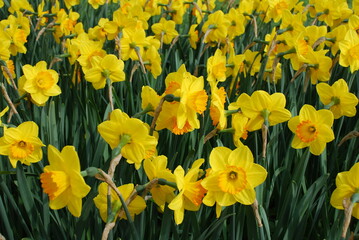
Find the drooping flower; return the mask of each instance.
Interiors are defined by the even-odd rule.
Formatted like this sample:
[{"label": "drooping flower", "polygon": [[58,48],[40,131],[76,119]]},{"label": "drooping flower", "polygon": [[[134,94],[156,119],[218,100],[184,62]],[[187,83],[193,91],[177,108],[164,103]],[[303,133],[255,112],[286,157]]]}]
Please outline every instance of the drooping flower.
[{"label": "drooping flower", "polygon": [[184,170],[181,165],[175,169],[174,174],[176,178],[176,182],[179,192],[177,196],[171,202],[168,207],[172,210],[174,210],[174,217],[176,224],[181,224],[183,220],[184,216],[184,210],[194,211],[198,211],[202,202],[202,200],[206,192],[206,191],[201,184],[202,180],[198,180],[199,175],[201,170],[199,169],[205,159],[199,159],[194,162],[192,166],[188,171],[186,175]]},{"label": "drooping flower", "polygon": [[313,106],[305,104],[301,109],[298,116],[293,117],[289,120],[288,125],[289,129],[295,134],[292,142],[291,146],[296,149],[301,149],[307,147],[309,147],[310,152],[315,155],[320,155],[324,150],[326,146],[326,143],[332,141],[334,138],[334,134],[332,128],[334,117],[331,111],[324,109],[316,111]]},{"label": "drooping flower", "polygon": [[151,157],[155,151],[157,143],[157,139],[153,136],[149,136],[149,130],[145,124],[140,120],[135,118],[131,118],[125,113],[118,109],[116,109],[110,113],[110,120],[105,121],[98,125],[98,130],[100,134],[109,145],[110,145],[111,149],[117,148],[123,138],[127,138],[127,143],[121,149],[121,154],[126,158],[128,163],[135,164],[136,169],[140,168],[142,160],[146,158]]},{"label": "drooping flower", "polygon": [[228,148],[224,147],[217,147],[213,149],[210,155],[210,162],[211,170],[208,176],[201,183],[204,188],[208,190],[208,191],[202,202],[208,206],[212,206],[216,203],[217,204],[216,208],[217,218],[219,217],[223,206],[230,206],[237,202],[247,205],[253,204],[256,198],[256,194],[254,188],[264,182],[268,172],[260,165],[254,163],[252,152],[250,150],[247,146],[242,146],[232,151]]},{"label": "drooping flower", "polygon": [[93,57],[91,62],[92,68],[85,71],[85,79],[90,82],[91,82],[93,86],[96,90],[104,88],[106,84],[107,79],[110,79],[111,82],[119,82],[125,80],[124,65],[123,61],[112,54],[109,54],[102,58],[98,56]]},{"label": "drooping flower", "polygon": [[23,70],[25,79],[26,79],[24,83],[23,90],[30,94],[32,99],[35,104],[41,106],[46,103],[50,96],[56,96],[61,94],[61,89],[57,84],[59,76],[56,71],[51,69],[47,69],[47,63],[44,61],[40,61],[34,66],[27,64],[23,66]]},{"label": "drooping flower", "polygon": [[65,146],[61,152],[51,145],[48,146],[48,159],[50,164],[44,168],[44,172],[40,175],[43,191],[48,195],[50,200],[49,204],[50,208],[55,210],[63,208],[66,206],[73,216],[78,217],[81,215],[82,207],[82,200],[89,192],[91,188],[85,182],[80,173],[80,162],[76,151],[73,146]]},{"label": "drooping flower", "polygon": [[348,85],[344,79],[339,79],[331,86],[325,83],[321,83],[316,86],[317,91],[321,102],[325,105],[331,105],[330,110],[334,115],[334,119],[338,119],[342,116],[354,117],[356,113],[356,106],[358,103],[358,98],[354,94],[349,92]]},{"label": "drooping flower", "polygon": [[[108,222],[108,201],[107,196],[108,188],[108,184],[103,182],[99,185],[98,190],[99,194],[94,198],[95,206],[99,209],[101,218],[104,222]],[[140,214],[146,207],[146,204],[143,198],[137,195],[130,203],[127,207],[129,211],[132,218],[136,215]],[[115,222],[122,207],[122,204],[119,197],[111,187],[111,195],[110,193],[111,198],[112,214],[114,214],[114,219],[109,219]],[[122,195],[125,201],[128,199],[134,189],[134,184],[125,184],[117,188]],[[125,213],[119,218],[128,220]]]},{"label": "drooping flower", "polygon": [[42,158],[42,152],[41,147],[44,145],[38,136],[38,126],[33,121],[29,121],[21,124],[15,128],[8,128],[4,129],[4,136],[0,138],[0,154],[8,156],[10,161],[11,165],[15,168],[18,161],[26,165],[30,165],[32,163],[39,162]]},{"label": "drooping flower", "polygon": [[244,115],[251,119],[248,125],[248,131],[254,131],[260,129],[265,121],[268,121],[269,125],[271,126],[287,121],[292,116],[289,110],[285,109],[286,99],[283,93],[275,93],[270,95],[266,92],[261,90],[257,90],[250,96],[244,93],[243,92],[242,103],[239,105]]},{"label": "drooping flower", "polygon": [[[154,159],[144,159],[144,169],[147,176],[150,181],[156,178],[161,178],[166,180],[170,182],[175,182],[175,177],[167,167],[167,157],[162,155],[152,158]],[[163,211],[166,203],[170,203],[173,199],[175,197],[174,192],[175,189],[169,186],[165,185],[156,184],[150,191],[155,202]]]},{"label": "drooping flower", "polygon": [[[333,192],[330,199],[330,202],[333,207],[339,209],[344,209],[343,204],[343,200],[345,199],[349,200],[354,194],[359,194],[359,177],[358,179],[359,173],[359,163],[357,163],[352,166],[350,170],[338,173],[337,177],[336,178],[336,188]],[[354,203],[352,214],[355,218],[359,219],[359,203]]]}]

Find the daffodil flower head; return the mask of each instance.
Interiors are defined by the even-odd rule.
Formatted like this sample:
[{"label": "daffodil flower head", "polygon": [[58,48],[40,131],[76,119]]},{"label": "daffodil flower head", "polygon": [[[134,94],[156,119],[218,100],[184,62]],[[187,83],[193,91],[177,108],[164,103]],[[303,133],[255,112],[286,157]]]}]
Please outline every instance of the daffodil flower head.
[{"label": "daffodil flower head", "polygon": [[[154,159],[144,159],[144,169],[147,176],[150,181],[156,178],[161,178],[167,181],[171,182],[175,182],[175,177],[167,167],[167,157],[162,155],[152,158]],[[175,189],[169,186],[165,185],[156,184],[150,191],[155,202],[164,212],[165,202],[170,203],[173,199],[175,197],[174,192]]]},{"label": "daffodil flower head", "polygon": [[41,147],[45,145],[42,142],[38,137],[38,126],[33,121],[29,121],[21,124],[15,128],[8,128],[4,129],[4,136],[0,138],[0,154],[8,156],[11,164],[15,168],[16,164],[19,160],[22,164],[29,165],[32,163],[39,162],[42,158],[42,152]]},{"label": "daffodil flower head", "polygon": [[[359,173],[359,163],[355,163],[351,168],[349,171],[339,172],[336,178],[336,188],[333,192],[330,199],[330,204],[335,208],[340,209],[344,209],[343,205],[343,201],[344,199],[348,199],[348,200],[352,198],[354,194],[358,195],[359,193],[359,183],[358,179]],[[354,203],[352,214],[355,218],[359,219],[359,203]]]},{"label": "daffodil flower head", "polygon": [[[108,184],[103,182],[99,185],[98,190],[98,195],[94,199],[95,206],[99,209],[101,218],[105,222],[109,221],[114,222],[118,218],[118,214],[122,208],[122,204],[119,197],[111,187],[111,192],[110,194],[112,210],[113,219],[108,219],[108,200],[107,196],[108,190]],[[136,215],[140,214],[146,207],[146,204],[143,198],[137,195],[130,203],[127,207],[129,211],[132,218]],[[122,195],[125,201],[128,199],[134,189],[134,184],[125,184],[117,188]],[[127,217],[124,213],[119,219],[126,219],[127,221]]]},{"label": "daffodil flower head", "polygon": [[23,86],[23,90],[30,94],[32,101],[37,105],[41,106],[46,103],[50,96],[56,96],[61,94],[61,89],[57,84],[59,76],[56,71],[51,69],[47,69],[47,63],[44,61],[40,61],[34,66],[27,64],[23,66],[23,69],[25,81]]},{"label": "daffodil flower head", "polygon": [[239,202],[245,205],[250,205],[256,200],[256,194],[254,188],[264,182],[267,176],[267,172],[260,164],[255,164],[252,153],[248,147],[244,145],[232,151],[225,147],[217,147],[213,149],[210,155],[210,162],[211,170],[206,178],[201,183],[204,188],[208,190],[207,195],[203,198],[203,203],[208,206],[213,206],[216,202],[217,206],[216,209],[217,219],[220,215],[222,207],[232,205],[237,202]]},{"label": "daffodil flower head", "polygon": [[207,81],[212,82],[218,81],[222,82],[226,80],[226,70],[227,72],[226,63],[226,56],[222,55],[221,49],[217,49],[214,55],[207,59],[207,72],[208,74]]},{"label": "daffodil flower head", "polygon": [[352,29],[349,29],[346,34],[344,40],[342,40],[339,44],[340,53],[339,64],[344,67],[348,67],[349,66],[352,73],[357,70],[359,69],[359,37],[356,31]]},{"label": "daffodil flower head", "polygon": [[206,192],[206,190],[202,187],[201,182],[203,180],[198,180],[199,174],[201,172],[200,167],[203,163],[205,159],[197,159],[193,164],[186,174],[182,166],[179,166],[175,169],[174,174],[176,178],[176,182],[179,192],[177,196],[171,202],[168,207],[172,210],[174,210],[174,216],[176,224],[181,224],[183,220],[184,216],[184,210],[194,211],[198,211],[202,203],[202,200]]},{"label": "daffodil flower head", "polygon": [[73,146],[65,146],[61,152],[51,145],[48,146],[48,159],[50,164],[44,168],[44,172],[40,176],[40,180],[42,184],[43,191],[49,196],[50,202],[49,204],[50,208],[55,210],[63,208],[66,206],[73,216],[78,217],[81,215],[82,207],[82,200],[89,192],[91,188],[86,184],[80,172],[81,171],[79,159],[76,151]]},{"label": "daffodil flower head", "polygon": [[287,121],[292,116],[289,110],[285,109],[286,99],[283,93],[276,93],[270,94],[266,92],[261,90],[257,90],[250,96],[244,93],[240,97],[242,101],[239,106],[241,109],[244,115],[250,119],[248,126],[248,131],[254,131],[259,129],[262,127],[263,123],[268,124],[271,126]]},{"label": "daffodil flower head", "polygon": [[310,152],[315,155],[320,155],[324,150],[326,146],[326,143],[332,141],[334,138],[334,134],[332,128],[334,117],[331,111],[324,109],[316,111],[313,106],[305,104],[301,109],[298,116],[291,118],[288,123],[288,127],[294,134],[291,146],[296,149],[301,149],[307,147],[309,147]]},{"label": "daffodil flower head", "polygon": [[329,110],[334,114],[334,118],[337,119],[343,116],[352,117],[356,115],[356,106],[358,103],[358,98],[354,94],[349,92],[348,85],[344,79],[339,79],[331,86],[325,83],[321,83],[316,86],[317,91],[321,101],[324,105],[328,105],[330,107]]},{"label": "daffodil flower head", "polygon": [[[135,164],[136,169],[140,168],[142,160],[151,156],[155,151],[157,144],[157,140],[154,136],[150,136],[148,127],[140,120],[135,118],[131,118],[125,113],[118,109],[115,109],[110,115],[110,120],[105,121],[98,125],[98,130],[100,134],[109,145],[110,145],[111,149],[118,147],[120,143],[124,144],[121,148],[121,154],[126,158],[128,163]],[[128,139],[123,143],[123,138]]]},{"label": "daffodil flower head", "polygon": [[109,54],[102,58],[98,56],[96,56],[91,59],[91,64],[92,68],[85,71],[85,79],[90,82],[91,82],[93,86],[96,90],[104,88],[106,84],[107,79],[112,82],[119,82],[125,80],[124,65],[123,61],[112,54]]}]

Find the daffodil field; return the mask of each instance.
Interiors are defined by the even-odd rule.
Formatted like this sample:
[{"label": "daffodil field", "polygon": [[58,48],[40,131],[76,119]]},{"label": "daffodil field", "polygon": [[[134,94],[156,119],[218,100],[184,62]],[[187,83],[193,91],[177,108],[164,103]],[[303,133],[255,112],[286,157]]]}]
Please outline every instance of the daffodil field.
[{"label": "daffodil field", "polygon": [[186,239],[359,239],[359,120],[358,115],[359,77],[359,0],[132,0],[0,0],[0,156],[0,240],[33,239],[146,239],[151,240]]}]

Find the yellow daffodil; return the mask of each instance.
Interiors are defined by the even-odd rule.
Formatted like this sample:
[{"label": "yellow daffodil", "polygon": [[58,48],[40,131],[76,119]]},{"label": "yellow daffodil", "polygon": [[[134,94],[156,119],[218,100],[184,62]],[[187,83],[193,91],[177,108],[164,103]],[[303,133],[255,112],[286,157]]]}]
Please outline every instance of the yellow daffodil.
[{"label": "yellow daffodil", "polygon": [[106,2],[106,0],[88,0],[88,2],[92,7],[92,8],[96,9],[100,8],[98,7],[101,6],[105,4]]},{"label": "yellow daffodil", "polygon": [[139,60],[139,56],[143,57],[143,46],[146,45],[146,34],[144,29],[137,29],[131,28],[131,30],[125,31],[124,32],[123,36],[121,39],[120,43],[121,55],[121,59],[124,61],[129,59],[129,58],[133,60]]},{"label": "yellow daffodil", "polygon": [[88,34],[84,33],[80,33],[76,39],[71,40],[71,44],[75,45],[78,49],[80,53],[80,55],[77,60],[80,64],[84,72],[92,68],[92,58],[96,56],[98,56],[102,58],[106,56],[106,52],[102,48],[103,44],[102,42],[90,40]]},{"label": "yellow daffodil", "polygon": [[271,0],[273,1],[268,1],[269,4],[264,22],[268,22],[271,20],[275,21],[273,22],[278,22],[282,19],[283,13],[286,9],[287,10],[291,11],[294,7],[297,1],[298,0]]},{"label": "yellow daffodil", "polygon": [[283,93],[275,93],[270,95],[267,92],[260,90],[253,92],[252,96],[248,96],[247,94],[243,93],[243,100],[240,107],[244,115],[251,119],[248,125],[248,131],[254,131],[260,129],[265,121],[268,121],[269,125],[271,126],[287,121],[292,116],[289,110],[285,109],[286,99]]},{"label": "yellow daffodil", "polygon": [[190,28],[188,33],[189,37],[189,41],[192,48],[195,49],[197,48],[197,43],[199,39],[198,34],[198,30],[196,30],[196,29],[198,25],[199,24],[192,24]]},{"label": "yellow daffodil", "polygon": [[218,127],[218,129],[223,130],[227,125],[227,118],[225,114],[224,105],[225,103],[226,93],[223,87],[218,88],[217,86],[213,85],[211,85],[211,97],[210,112],[210,116],[212,120],[213,125]]},{"label": "yellow daffodil", "polygon": [[165,18],[161,18],[159,22],[152,25],[151,28],[154,33],[155,34],[157,39],[166,44],[170,44],[175,37],[179,35],[175,28],[175,22],[171,20],[166,20]]},{"label": "yellow daffodil", "polygon": [[202,29],[202,30],[205,34],[207,31],[207,35],[203,42],[219,42],[223,41],[226,37],[228,32],[228,27],[230,26],[230,22],[226,17],[225,19],[224,13],[220,10],[217,11],[208,15],[208,17],[207,21],[203,24]]},{"label": "yellow daffodil", "polygon": [[[357,163],[352,166],[350,170],[338,173],[337,177],[336,178],[336,188],[333,192],[330,199],[330,204],[335,208],[340,209],[344,209],[343,204],[343,200],[345,199],[350,200],[350,199],[353,195],[354,194],[359,194],[359,177],[358,179],[359,173],[359,163]],[[355,218],[359,219],[359,203],[354,203],[352,214]]]},{"label": "yellow daffodil", "polygon": [[326,41],[325,44],[330,47],[330,51],[334,57],[339,50],[339,44],[345,37],[348,30],[348,25],[344,25],[344,24],[336,27],[326,34],[326,39],[330,39],[330,41]]},{"label": "yellow daffodil", "polygon": [[248,130],[247,132],[249,119],[242,113],[237,113],[232,115],[232,127],[234,130],[233,137],[233,141],[236,147],[240,147],[244,145],[243,144],[240,140],[241,139],[246,140],[248,135]]},{"label": "yellow daffodil", "polygon": [[29,165],[32,163],[39,162],[42,158],[42,152],[41,147],[44,145],[38,136],[38,126],[33,121],[29,121],[21,124],[15,128],[8,128],[4,129],[4,136],[0,138],[0,154],[8,156],[11,164],[15,169],[17,161],[19,161],[23,164]]},{"label": "yellow daffodil", "polygon": [[348,67],[349,66],[352,73],[357,70],[359,69],[359,37],[355,30],[349,29],[346,34],[344,40],[342,40],[339,44],[340,53],[339,64],[344,67]]},{"label": "yellow daffodil", "polygon": [[205,160],[203,159],[198,159],[193,163],[192,167],[188,171],[186,175],[184,170],[181,165],[175,169],[174,174],[176,178],[176,182],[179,192],[177,196],[171,202],[168,207],[172,210],[174,210],[174,218],[176,224],[181,224],[183,220],[184,216],[184,210],[194,211],[198,211],[201,205],[204,195],[206,191],[201,184],[202,180],[198,180],[199,174],[201,170],[199,168]]},{"label": "yellow daffodil", "polygon": [[47,63],[44,61],[40,61],[34,66],[27,64],[23,66],[23,70],[25,79],[23,90],[30,94],[33,101],[36,105],[43,105],[46,103],[50,96],[56,96],[61,94],[61,89],[57,84],[59,76],[56,71],[51,69],[47,69]]},{"label": "yellow daffodil", "polygon": [[332,141],[334,138],[334,134],[332,128],[334,117],[331,111],[323,109],[317,111],[313,106],[305,104],[301,109],[298,116],[293,117],[289,120],[288,125],[289,129],[295,134],[291,145],[293,148],[298,149],[309,147],[310,152],[315,155],[320,155],[324,150],[326,146],[326,143]]},{"label": "yellow daffodil", "polygon": [[254,163],[252,152],[250,150],[247,146],[242,146],[232,151],[228,148],[224,147],[217,147],[213,149],[210,155],[210,162],[211,170],[208,176],[201,183],[204,188],[208,190],[208,191],[202,202],[208,206],[212,206],[216,203],[217,204],[216,208],[217,218],[219,217],[223,206],[229,206],[239,202],[245,205],[253,204],[256,198],[256,194],[254,188],[264,182],[268,172],[260,165]]},{"label": "yellow daffodil", "polygon": [[313,84],[317,84],[318,81],[328,81],[330,77],[330,70],[332,66],[332,61],[330,57],[326,56],[325,55],[327,51],[328,50],[324,50],[316,51],[310,50],[307,54],[305,58],[304,62],[307,63],[309,69],[308,69],[310,76],[312,85]]},{"label": "yellow daffodil", "polygon": [[112,54],[109,54],[102,58],[98,56],[92,58],[92,68],[85,71],[85,79],[91,83],[95,89],[100,89],[104,88],[106,84],[106,80],[108,79],[112,82],[119,82],[125,80],[124,65],[123,61]]},{"label": "yellow daffodil", "polygon": [[[147,176],[150,181],[156,178],[161,178],[166,180],[170,182],[175,182],[175,177],[167,167],[167,157],[162,155],[152,158],[154,159],[144,159],[144,169]],[[170,203],[173,199],[175,197],[174,192],[175,189],[169,186],[165,185],[156,184],[150,191],[155,202],[164,212],[165,203]]]},{"label": "yellow daffodil", "polygon": [[12,84],[11,79],[15,79],[16,77],[14,64],[12,60],[8,60],[4,62],[6,63],[6,68],[3,66],[1,66],[1,69],[3,73],[3,75],[7,81],[10,85]]},{"label": "yellow daffodil", "polygon": [[244,33],[245,29],[246,20],[243,14],[238,11],[240,10],[233,8],[231,8],[229,12],[225,16],[230,22],[231,23],[228,29],[228,35],[230,40],[234,39],[235,37],[239,36]]},{"label": "yellow daffodil", "polygon": [[[101,218],[104,222],[108,222],[108,201],[107,196],[108,188],[108,184],[104,183],[99,184],[98,191],[98,195],[94,199],[95,206],[99,209]],[[132,218],[136,215],[140,214],[146,207],[146,204],[143,198],[137,195],[130,203],[127,207]],[[112,208],[111,210],[114,217],[111,221],[116,221],[118,214],[122,208],[122,204],[119,197],[111,187],[111,204]],[[122,195],[125,201],[128,199],[134,189],[134,184],[125,184],[117,188]],[[119,219],[126,219],[127,221],[127,217],[124,213]]]},{"label": "yellow daffodil", "polygon": [[349,92],[348,85],[344,79],[339,79],[331,86],[325,83],[321,83],[316,86],[317,91],[321,102],[325,105],[330,105],[330,110],[334,114],[334,118],[337,119],[343,116],[352,117],[356,115],[356,106],[358,103],[358,98],[354,94]]},{"label": "yellow daffodil", "polygon": [[143,86],[142,89],[141,96],[142,100],[142,104],[141,105],[143,110],[146,110],[146,114],[147,113],[152,116],[155,110],[159,104],[161,99],[161,96],[158,95],[155,90],[148,86]]},{"label": "yellow daffodil", "polygon": [[86,184],[80,173],[81,169],[79,159],[76,151],[73,146],[65,146],[61,152],[51,145],[48,146],[48,160],[50,164],[44,168],[44,172],[40,175],[43,191],[48,195],[50,200],[49,204],[50,208],[55,210],[63,208],[66,206],[73,216],[78,217],[81,215],[82,207],[82,200],[89,192],[91,188]]},{"label": "yellow daffodil", "polygon": [[135,164],[136,169],[140,168],[142,160],[146,158],[151,157],[155,151],[157,143],[157,139],[153,136],[149,136],[149,130],[145,124],[139,119],[131,118],[125,113],[118,109],[116,109],[110,113],[110,120],[105,121],[98,125],[98,130],[100,134],[104,139],[108,143],[112,149],[116,148],[124,138],[127,138],[127,144],[121,148],[121,154],[126,158],[128,163]]},{"label": "yellow daffodil", "polygon": [[165,78],[166,86],[165,94],[172,94],[176,97],[180,98],[180,102],[165,102],[157,123],[156,129],[160,130],[164,128],[171,130],[178,129],[172,132],[178,134],[182,134],[186,132],[200,127],[199,121],[197,117],[197,113],[202,114],[206,108],[208,96],[204,88],[204,82],[203,77],[196,77],[187,72],[184,63],[178,70],[177,72],[171,73]]},{"label": "yellow daffodil", "polygon": [[209,57],[207,61],[207,81],[211,83],[218,81],[222,82],[226,80],[226,70],[227,72],[226,63],[226,56],[222,55],[221,49],[217,49],[214,55],[214,56]]}]

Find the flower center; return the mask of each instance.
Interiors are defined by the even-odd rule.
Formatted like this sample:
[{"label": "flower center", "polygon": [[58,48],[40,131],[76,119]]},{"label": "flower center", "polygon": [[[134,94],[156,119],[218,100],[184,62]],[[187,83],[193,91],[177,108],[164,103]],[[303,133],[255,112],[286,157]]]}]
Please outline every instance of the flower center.
[{"label": "flower center", "polygon": [[40,175],[40,180],[42,184],[42,187],[45,193],[49,196],[50,200],[53,200],[65,191],[70,186],[70,182],[68,176],[65,172],[61,171],[48,171],[44,170],[46,171]]},{"label": "flower center", "polygon": [[34,146],[30,143],[29,143],[22,140],[18,142],[13,144],[10,149],[11,154],[10,152],[12,158],[19,159],[23,159],[29,156],[34,150]]},{"label": "flower center", "polygon": [[244,189],[246,188],[247,182],[246,177],[246,173],[242,168],[234,166],[227,166],[227,169],[222,171],[219,175],[218,181],[219,181],[218,185],[222,191],[230,194],[234,194],[238,193]]},{"label": "flower center", "polygon": [[307,120],[300,122],[296,129],[296,134],[300,139],[303,142],[307,142],[305,143],[311,142],[317,138],[318,132],[314,123],[313,124],[310,120]]},{"label": "flower center", "polygon": [[202,114],[206,109],[207,104],[208,96],[205,91],[206,90],[202,90],[192,93],[188,98],[188,105],[197,112],[197,113]]},{"label": "flower center", "polygon": [[45,71],[43,71],[38,73],[35,79],[36,85],[41,89],[47,90],[47,89],[51,88],[54,84],[54,80],[49,72]]}]

